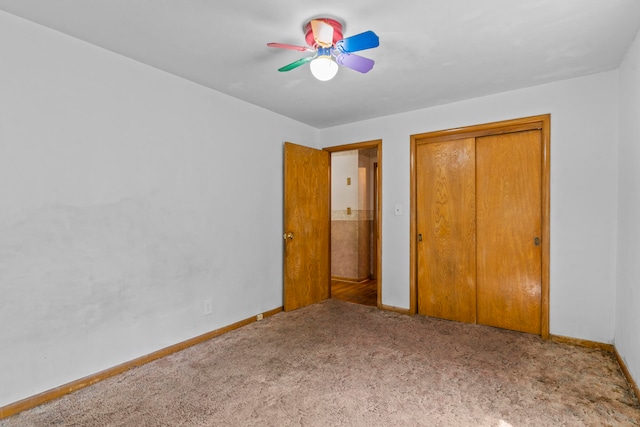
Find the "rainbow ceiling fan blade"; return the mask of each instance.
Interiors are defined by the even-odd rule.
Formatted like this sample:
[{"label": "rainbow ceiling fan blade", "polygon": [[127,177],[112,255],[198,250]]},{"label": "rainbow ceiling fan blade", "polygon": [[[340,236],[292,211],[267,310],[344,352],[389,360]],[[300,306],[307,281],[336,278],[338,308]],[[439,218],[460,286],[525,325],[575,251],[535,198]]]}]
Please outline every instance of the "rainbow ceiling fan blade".
[{"label": "rainbow ceiling fan blade", "polygon": [[373,60],[354,54],[338,53],[335,57],[337,63],[350,69],[357,71],[361,73],[366,73],[372,69],[375,63]]},{"label": "rainbow ceiling fan blade", "polygon": [[339,40],[336,44],[336,49],[344,53],[351,53],[363,50],[374,48],[379,46],[379,37],[372,31],[367,31],[362,33]]},{"label": "rainbow ceiling fan blade", "polygon": [[318,80],[325,81],[329,80],[335,76],[340,65],[361,73],[368,73],[373,67],[375,62],[368,58],[353,54],[353,52],[379,47],[379,37],[372,31],[368,31],[352,36],[343,38],[343,23],[333,18],[316,18],[307,22],[303,29],[305,33],[305,41],[310,47],[292,45],[281,43],[267,43],[269,47],[300,51],[314,52],[313,56],[300,59],[277,70],[281,72],[289,71],[311,62],[311,72]]},{"label": "rainbow ceiling fan blade", "polygon": [[288,44],[276,43],[268,43],[267,46],[277,48],[292,50],[300,51],[302,52],[306,51],[310,52],[314,52],[315,50],[309,47],[301,46],[297,46]]},{"label": "rainbow ceiling fan blade", "polygon": [[310,57],[308,57],[300,59],[296,61],[278,69],[279,72],[284,72],[292,70],[312,61],[316,57],[314,56]]},{"label": "rainbow ceiling fan blade", "polygon": [[323,47],[331,47],[334,43],[333,39],[334,35],[334,27],[321,19],[317,19],[310,22],[314,39],[316,44]]}]

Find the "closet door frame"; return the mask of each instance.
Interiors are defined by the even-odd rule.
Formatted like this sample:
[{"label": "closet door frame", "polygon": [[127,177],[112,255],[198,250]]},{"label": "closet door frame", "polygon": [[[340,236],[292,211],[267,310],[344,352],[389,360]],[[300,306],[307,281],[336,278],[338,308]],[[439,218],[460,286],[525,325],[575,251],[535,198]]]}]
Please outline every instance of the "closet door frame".
[{"label": "closet door frame", "polygon": [[551,116],[547,114],[503,121],[411,135],[410,178],[410,194],[411,198],[410,221],[410,314],[415,315],[417,311],[418,274],[417,267],[417,205],[416,201],[417,175],[415,160],[417,146],[421,144],[439,142],[464,138],[475,138],[483,136],[494,135],[537,129],[541,131],[541,187],[541,202],[542,206],[541,221],[542,232],[541,243],[541,337],[549,340],[549,294],[550,286],[549,282],[550,238],[550,125]]}]

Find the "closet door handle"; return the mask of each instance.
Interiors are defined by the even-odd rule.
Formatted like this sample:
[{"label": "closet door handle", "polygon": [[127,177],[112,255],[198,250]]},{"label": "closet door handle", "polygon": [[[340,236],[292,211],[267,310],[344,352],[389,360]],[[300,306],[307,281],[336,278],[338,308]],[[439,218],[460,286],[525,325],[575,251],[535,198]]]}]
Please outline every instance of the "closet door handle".
[{"label": "closet door handle", "polygon": [[540,239],[539,237],[535,237],[534,240],[535,247],[536,246],[540,246]]},{"label": "closet door handle", "polygon": [[423,239],[422,235],[420,232],[417,237],[417,238],[420,243]]}]

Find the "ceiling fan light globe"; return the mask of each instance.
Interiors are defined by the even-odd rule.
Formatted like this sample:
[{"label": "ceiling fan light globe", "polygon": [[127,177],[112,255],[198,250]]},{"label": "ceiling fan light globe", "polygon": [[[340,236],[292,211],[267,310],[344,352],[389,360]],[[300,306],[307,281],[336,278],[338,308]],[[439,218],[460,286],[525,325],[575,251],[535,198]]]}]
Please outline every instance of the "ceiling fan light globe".
[{"label": "ceiling fan light globe", "polygon": [[311,72],[315,78],[321,81],[327,81],[332,79],[337,74],[338,70],[338,64],[329,56],[321,56],[311,61],[310,66]]}]

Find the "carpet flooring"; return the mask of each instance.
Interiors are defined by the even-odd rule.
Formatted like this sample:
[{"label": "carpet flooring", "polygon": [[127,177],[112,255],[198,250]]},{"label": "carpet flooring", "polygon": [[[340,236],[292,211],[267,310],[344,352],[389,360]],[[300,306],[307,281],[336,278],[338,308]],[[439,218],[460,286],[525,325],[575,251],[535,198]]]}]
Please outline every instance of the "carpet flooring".
[{"label": "carpet flooring", "polygon": [[604,351],[545,341],[536,336],[477,325],[463,324],[419,316],[412,317],[336,300],[330,300],[295,311],[279,314],[106,380],[95,385],[1,421],[0,426],[404,426],[640,426],[640,407],[612,355]]}]

